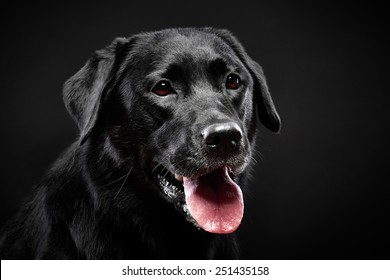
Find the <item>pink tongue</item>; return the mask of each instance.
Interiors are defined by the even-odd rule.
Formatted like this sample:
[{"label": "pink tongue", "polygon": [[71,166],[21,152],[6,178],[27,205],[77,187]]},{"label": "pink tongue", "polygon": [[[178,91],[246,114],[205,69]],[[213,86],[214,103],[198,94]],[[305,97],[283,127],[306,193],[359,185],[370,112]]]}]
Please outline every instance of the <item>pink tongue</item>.
[{"label": "pink tongue", "polygon": [[215,170],[209,174],[196,178],[183,177],[183,182],[186,202],[191,215],[202,229],[209,232],[221,234],[230,233],[236,230],[240,224],[243,216],[244,209],[242,192],[239,186],[230,178],[226,167]]}]

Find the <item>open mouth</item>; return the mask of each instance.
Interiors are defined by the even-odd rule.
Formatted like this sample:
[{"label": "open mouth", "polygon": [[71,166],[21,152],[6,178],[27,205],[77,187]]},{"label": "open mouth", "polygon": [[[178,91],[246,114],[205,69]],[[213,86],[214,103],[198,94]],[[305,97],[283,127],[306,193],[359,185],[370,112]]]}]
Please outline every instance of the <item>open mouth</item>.
[{"label": "open mouth", "polygon": [[221,234],[230,233],[236,230],[240,224],[243,216],[244,206],[242,192],[236,181],[236,177],[230,168],[226,166],[221,167],[201,176],[193,177],[185,177],[171,172],[166,168],[160,165],[156,165],[153,169],[153,173],[157,182],[162,190],[167,199],[186,212],[196,223],[201,228],[208,232]]}]

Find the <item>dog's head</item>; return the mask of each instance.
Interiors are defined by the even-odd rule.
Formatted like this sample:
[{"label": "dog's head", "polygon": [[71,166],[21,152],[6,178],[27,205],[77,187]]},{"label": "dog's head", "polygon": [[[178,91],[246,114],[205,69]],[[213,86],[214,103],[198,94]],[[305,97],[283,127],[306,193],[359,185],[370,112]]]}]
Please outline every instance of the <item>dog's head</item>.
[{"label": "dog's head", "polygon": [[131,159],[132,163],[163,197],[172,203],[195,224],[207,231],[215,233],[228,233],[234,231],[240,223],[243,213],[243,199],[239,184],[240,176],[249,164],[256,131],[256,110],[262,123],[272,131],[279,132],[280,120],[269,93],[262,68],[248,56],[239,42],[227,30],[182,28],[140,34],[126,39],[117,39],[108,47],[95,53],[82,69],[66,82],[64,89],[64,99],[67,109],[80,128],[80,144],[90,140],[94,132],[100,136],[108,153],[118,166]]}]

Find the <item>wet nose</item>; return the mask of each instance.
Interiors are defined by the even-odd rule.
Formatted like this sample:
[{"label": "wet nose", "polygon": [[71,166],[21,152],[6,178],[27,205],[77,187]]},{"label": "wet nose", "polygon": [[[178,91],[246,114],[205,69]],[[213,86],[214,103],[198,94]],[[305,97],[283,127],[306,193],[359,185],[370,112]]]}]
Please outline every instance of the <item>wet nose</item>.
[{"label": "wet nose", "polygon": [[208,149],[214,151],[224,153],[229,153],[233,152],[239,148],[242,142],[242,132],[240,128],[236,123],[232,122],[228,122],[222,123],[213,124],[207,127],[202,131],[202,135],[204,143]]}]

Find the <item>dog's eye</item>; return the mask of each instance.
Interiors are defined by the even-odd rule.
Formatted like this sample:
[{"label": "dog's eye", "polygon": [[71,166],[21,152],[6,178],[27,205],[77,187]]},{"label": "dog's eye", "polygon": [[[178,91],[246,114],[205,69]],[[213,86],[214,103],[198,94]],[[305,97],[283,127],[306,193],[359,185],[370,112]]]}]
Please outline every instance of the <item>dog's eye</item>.
[{"label": "dog's eye", "polygon": [[161,80],[163,81],[159,81],[152,89],[152,92],[158,95],[159,96],[165,96],[174,93],[174,91],[169,82],[165,80]]},{"label": "dog's eye", "polygon": [[229,74],[226,80],[226,88],[229,89],[235,90],[239,88],[240,84],[240,78],[235,74]]}]

